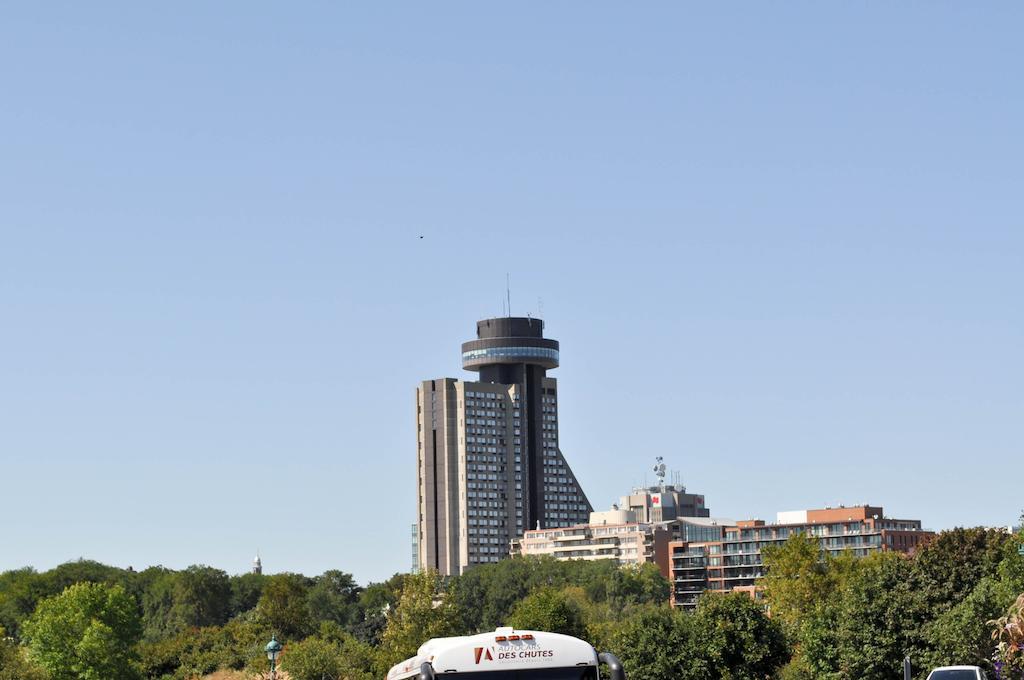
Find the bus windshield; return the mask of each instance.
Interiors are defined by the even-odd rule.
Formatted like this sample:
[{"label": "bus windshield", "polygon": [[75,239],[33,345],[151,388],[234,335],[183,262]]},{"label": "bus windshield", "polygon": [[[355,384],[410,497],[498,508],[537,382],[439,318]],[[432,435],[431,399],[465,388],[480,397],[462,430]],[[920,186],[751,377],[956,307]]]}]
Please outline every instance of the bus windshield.
[{"label": "bus windshield", "polygon": [[586,665],[580,666],[519,669],[447,673],[437,673],[437,680],[450,677],[454,680],[598,680],[597,670],[595,666]]}]

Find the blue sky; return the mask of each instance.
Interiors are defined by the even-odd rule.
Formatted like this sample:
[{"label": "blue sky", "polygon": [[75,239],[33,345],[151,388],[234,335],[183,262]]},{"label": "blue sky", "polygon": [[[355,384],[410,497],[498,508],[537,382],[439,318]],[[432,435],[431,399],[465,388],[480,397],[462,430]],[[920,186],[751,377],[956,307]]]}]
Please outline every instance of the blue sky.
[{"label": "blue sky", "polygon": [[414,387],[422,379],[460,375],[459,348],[479,318],[501,314],[507,271],[515,314],[543,312],[549,335],[561,341],[561,446],[595,506],[605,507],[643,478],[658,454],[721,516],[774,518],[776,510],[869,502],[932,527],[1012,524],[1024,507],[1020,486],[1024,416],[1024,296],[1022,8],[1018,3],[652,3],[639,8],[613,3],[168,4],[14,3],[0,8],[0,499],[5,521],[0,570],[31,564],[41,569],[82,556],[124,566],[210,564],[237,574],[259,547],[268,571],[345,569],[365,583],[408,568],[415,505]]}]

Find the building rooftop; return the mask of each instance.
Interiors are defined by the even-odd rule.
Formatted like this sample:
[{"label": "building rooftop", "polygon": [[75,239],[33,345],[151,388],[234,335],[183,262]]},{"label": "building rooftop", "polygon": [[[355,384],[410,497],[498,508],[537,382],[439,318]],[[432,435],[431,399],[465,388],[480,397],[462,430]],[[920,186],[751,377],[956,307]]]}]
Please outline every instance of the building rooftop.
[{"label": "building rooftop", "polygon": [[737,526],[737,522],[731,519],[718,517],[677,517],[675,521],[680,521],[695,525],[708,526]]}]

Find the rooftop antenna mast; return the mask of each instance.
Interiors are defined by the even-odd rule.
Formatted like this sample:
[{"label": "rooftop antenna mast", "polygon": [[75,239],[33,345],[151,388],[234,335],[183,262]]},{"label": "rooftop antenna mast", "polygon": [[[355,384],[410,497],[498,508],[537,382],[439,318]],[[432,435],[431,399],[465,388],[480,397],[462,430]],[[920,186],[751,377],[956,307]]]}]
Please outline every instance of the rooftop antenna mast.
[{"label": "rooftop antenna mast", "polygon": [[507,271],[506,276],[506,299],[508,312],[508,316],[511,317],[510,289],[510,275]]},{"label": "rooftop antenna mast", "polygon": [[667,468],[663,461],[663,456],[657,456],[653,470],[659,479],[660,486],[663,492],[665,489],[665,479]]}]

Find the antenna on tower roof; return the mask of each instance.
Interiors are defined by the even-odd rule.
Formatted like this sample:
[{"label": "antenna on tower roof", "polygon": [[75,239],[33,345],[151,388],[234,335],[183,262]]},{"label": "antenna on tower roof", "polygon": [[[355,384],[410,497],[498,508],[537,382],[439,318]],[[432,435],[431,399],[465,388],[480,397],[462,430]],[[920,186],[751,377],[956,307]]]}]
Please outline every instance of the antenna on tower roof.
[{"label": "antenna on tower roof", "polygon": [[667,466],[664,464],[662,455],[656,457],[656,462],[653,468],[654,473],[659,479],[662,490],[664,491],[665,487],[665,479]]},{"label": "antenna on tower roof", "polygon": [[508,313],[508,316],[511,317],[510,287],[510,275],[507,271],[506,276],[506,297]]}]

